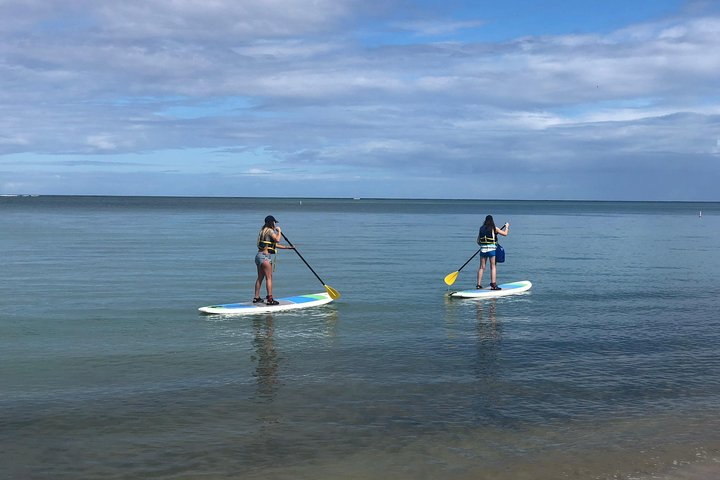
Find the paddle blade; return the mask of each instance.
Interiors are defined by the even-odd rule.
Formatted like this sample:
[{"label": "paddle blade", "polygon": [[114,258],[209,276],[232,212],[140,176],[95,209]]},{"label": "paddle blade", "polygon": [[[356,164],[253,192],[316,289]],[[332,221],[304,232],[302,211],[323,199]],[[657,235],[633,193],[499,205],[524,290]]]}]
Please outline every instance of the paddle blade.
[{"label": "paddle blade", "polygon": [[445,283],[449,286],[455,283],[456,280],[459,273],[459,271],[455,271],[447,275],[444,279]]},{"label": "paddle blade", "polygon": [[341,297],[341,294],[336,290],[330,286],[326,285],[324,285],[325,288],[330,297],[334,300],[336,300]]}]

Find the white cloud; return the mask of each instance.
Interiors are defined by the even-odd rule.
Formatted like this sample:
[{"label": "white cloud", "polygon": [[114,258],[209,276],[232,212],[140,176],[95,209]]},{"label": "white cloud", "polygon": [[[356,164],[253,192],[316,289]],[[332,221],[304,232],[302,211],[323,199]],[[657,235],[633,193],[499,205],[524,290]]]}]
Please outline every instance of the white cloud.
[{"label": "white cloud", "polygon": [[126,0],[122,2],[97,2],[93,0],[66,0],[61,3],[38,0],[7,1],[0,3],[0,31],[22,32],[30,29],[36,32],[62,33],[68,35],[89,35],[118,39],[143,39],[164,36],[171,40],[182,38],[221,39],[243,39],[307,34],[331,28],[344,18],[353,13],[354,0],[178,0],[170,2],[163,0]]},{"label": "white cloud", "polygon": [[86,144],[94,149],[105,150],[113,150],[117,148],[117,145],[110,135],[89,135],[86,140]]},{"label": "white cloud", "polygon": [[30,144],[29,140],[23,135],[17,134],[19,135],[8,136],[4,135],[0,135],[0,145],[26,147]]},{"label": "white cloud", "polygon": [[[461,33],[484,25],[475,19],[438,20],[420,15],[399,21],[391,3],[384,7],[347,0],[148,1],[102,2],[71,0],[62,3],[30,0],[0,2],[0,155],[21,152],[43,154],[137,153],[193,149],[248,150],[264,149],[283,167],[300,165],[309,177],[326,168],[381,170],[405,179],[415,171],[445,173],[448,160],[482,176],[482,159],[491,158],[509,168],[578,172],[633,163],[629,154],[655,155],[662,151],[653,168],[660,172],[689,155],[717,155],[719,147],[711,141],[720,129],[720,34],[720,16],[681,17],[633,25],[607,34],[526,36],[509,42],[470,42]],[[397,34],[398,28],[410,31],[407,41],[365,44],[356,26],[370,10],[384,35]],[[416,34],[455,36],[446,43],[423,43]],[[244,175],[267,175],[270,170],[242,165]],[[221,157],[227,171],[237,160]]]},{"label": "white cloud", "polygon": [[400,22],[394,24],[395,27],[403,30],[407,30],[417,35],[426,36],[438,36],[451,34],[461,30],[477,28],[483,26],[486,22],[482,20],[452,21],[421,20],[416,21]]},{"label": "white cloud", "polygon": [[261,39],[249,44],[233,47],[232,51],[242,56],[255,58],[261,60],[296,60],[300,58],[311,58],[334,52],[338,50],[338,46],[330,43],[319,43],[302,41],[297,39],[281,40],[265,40]]},{"label": "white cloud", "polygon": [[257,176],[269,175],[272,174],[272,171],[263,169],[256,168],[252,168],[245,172],[246,175]]}]

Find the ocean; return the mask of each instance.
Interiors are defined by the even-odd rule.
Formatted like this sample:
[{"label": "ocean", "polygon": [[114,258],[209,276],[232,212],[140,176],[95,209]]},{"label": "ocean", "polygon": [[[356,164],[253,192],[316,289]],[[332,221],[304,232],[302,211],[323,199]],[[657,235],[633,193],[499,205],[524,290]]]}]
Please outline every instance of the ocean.
[{"label": "ocean", "polygon": [[[0,198],[0,479],[535,479],[720,479],[720,203],[342,199],[17,196]],[[283,231],[325,283],[343,294],[335,303],[313,309],[250,317],[199,315],[199,306],[249,300],[253,297],[255,240],[265,215],[275,215]],[[508,260],[498,267],[498,283],[530,279],[534,287],[525,294],[492,300],[449,299],[443,277],[459,268],[477,250],[476,233],[487,213],[500,225],[510,221],[510,235],[502,240]],[[273,282],[275,297],[325,291],[322,284],[291,250],[279,253]],[[453,289],[473,288],[479,261],[475,257],[460,273]]]}]

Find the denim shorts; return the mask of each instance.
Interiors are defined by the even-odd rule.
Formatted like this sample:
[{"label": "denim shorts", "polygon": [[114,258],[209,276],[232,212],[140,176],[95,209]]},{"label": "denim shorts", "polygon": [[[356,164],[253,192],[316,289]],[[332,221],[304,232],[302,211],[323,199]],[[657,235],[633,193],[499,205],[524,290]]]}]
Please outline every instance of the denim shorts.
[{"label": "denim shorts", "polygon": [[496,255],[496,250],[491,250],[489,251],[480,253],[480,257],[490,258],[491,257],[495,257]]},{"label": "denim shorts", "polygon": [[264,261],[271,261],[271,255],[266,253],[260,252],[258,252],[255,258],[255,262],[257,266],[261,266]]}]

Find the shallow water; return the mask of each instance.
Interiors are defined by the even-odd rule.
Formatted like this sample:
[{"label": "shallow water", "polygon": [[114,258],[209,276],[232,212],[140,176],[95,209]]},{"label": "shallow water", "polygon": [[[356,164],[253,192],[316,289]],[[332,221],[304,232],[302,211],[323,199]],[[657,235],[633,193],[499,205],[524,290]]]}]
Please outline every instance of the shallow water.
[{"label": "shallow water", "polygon": [[[0,199],[0,221],[3,280],[0,286],[0,462],[9,478],[534,478],[676,478],[715,469],[719,457],[720,341],[720,258],[717,253],[720,204],[667,203],[135,198],[71,197],[4,198]],[[263,217],[271,213],[279,219],[284,231],[326,283],[343,293],[341,300],[317,309],[248,318],[199,316],[197,307],[252,298],[254,240]],[[528,294],[488,301],[448,300],[443,278],[475,253],[477,227],[487,213],[511,224],[511,234],[503,243],[509,256],[499,270],[499,282],[529,279],[535,284]],[[323,291],[322,285],[292,252],[281,251],[275,276],[275,296]],[[460,272],[455,289],[475,285],[476,259]]]}]

